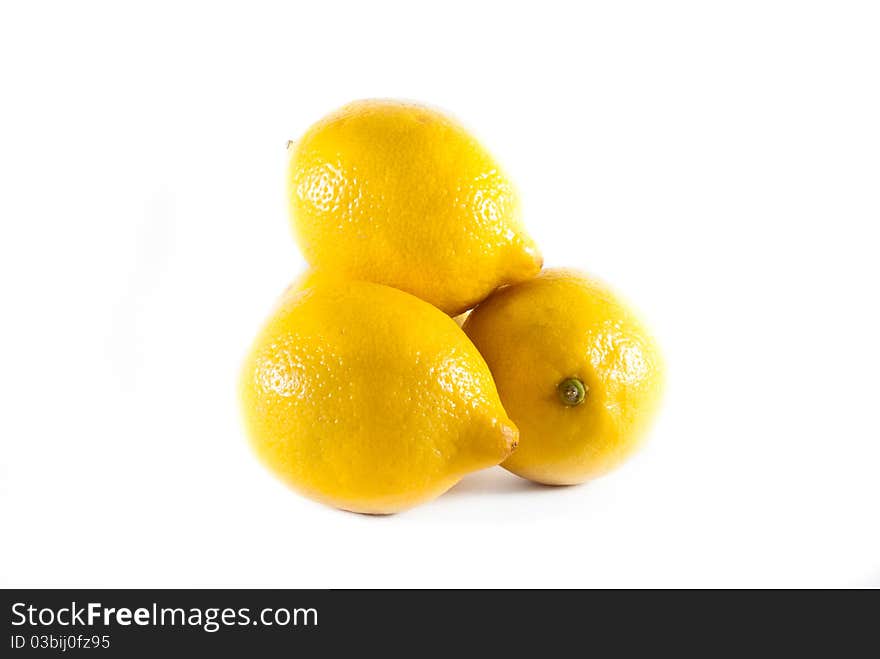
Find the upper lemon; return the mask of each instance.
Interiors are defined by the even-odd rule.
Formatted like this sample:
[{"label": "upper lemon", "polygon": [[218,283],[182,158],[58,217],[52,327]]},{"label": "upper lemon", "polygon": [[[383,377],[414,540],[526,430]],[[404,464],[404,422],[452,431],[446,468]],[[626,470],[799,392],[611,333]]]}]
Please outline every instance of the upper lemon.
[{"label": "upper lemon", "polygon": [[241,395],[245,426],[255,450],[268,467],[303,494],[339,508],[366,513],[392,513],[438,496],[458,481],[465,473],[501,463],[516,445],[518,432],[503,410],[486,363],[455,322],[434,307],[402,291],[382,285],[308,275],[286,292],[254,343],[242,370]]},{"label": "upper lemon", "polygon": [[386,284],[416,295],[453,316],[473,306],[499,286],[532,278],[540,269],[542,256],[521,225],[518,193],[493,158],[458,122],[435,110],[420,105],[388,100],[363,100],[345,106],[316,123],[290,148],[289,201],[293,230],[309,264],[352,278]]},{"label": "upper lemon", "polygon": [[546,270],[535,279],[498,291],[469,314],[463,328],[485,358],[493,374],[503,405],[520,430],[520,446],[502,465],[514,473],[536,481],[551,484],[577,484],[607,472],[626,458],[638,445],[658,405],[662,386],[662,363],[657,346],[644,326],[622,301],[601,282],[574,270]]}]

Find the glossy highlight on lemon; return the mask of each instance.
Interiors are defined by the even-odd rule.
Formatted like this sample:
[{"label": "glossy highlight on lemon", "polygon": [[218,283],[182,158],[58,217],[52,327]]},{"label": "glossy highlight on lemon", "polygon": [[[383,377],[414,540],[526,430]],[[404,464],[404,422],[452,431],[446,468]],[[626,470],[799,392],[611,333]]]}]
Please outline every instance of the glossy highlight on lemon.
[{"label": "glossy highlight on lemon", "polygon": [[639,446],[657,409],[662,390],[663,366],[658,347],[644,325],[620,298],[601,281],[573,270],[549,269],[530,281],[499,290],[469,314],[463,328],[488,362],[506,410],[520,430],[520,446],[503,464],[505,468],[526,478],[546,484],[576,484],[595,478],[618,466]]},{"label": "glossy highlight on lemon", "polygon": [[521,226],[519,195],[496,161],[457,121],[434,109],[417,104],[391,100],[365,100],[351,103],[323,118],[290,146],[288,189],[291,224],[307,261],[314,267],[351,278],[382,283],[409,292],[453,316],[470,308],[500,286],[526,280],[538,273],[542,263],[539,250]]},{"label": "glossy highlight on lemon", "polygon": [[311,273],[287,290],[255,341],[242,369],[240,391],[245,428],[255,451],[267,467],[302,494],[332,506],[362,513],[395,513],[439,496],[468,472],[498,464],[507,458],[518,442],[518,431],[503,409],[485,361],[454,321],[436,308],[404,292],[379,284],[322,277]]}]

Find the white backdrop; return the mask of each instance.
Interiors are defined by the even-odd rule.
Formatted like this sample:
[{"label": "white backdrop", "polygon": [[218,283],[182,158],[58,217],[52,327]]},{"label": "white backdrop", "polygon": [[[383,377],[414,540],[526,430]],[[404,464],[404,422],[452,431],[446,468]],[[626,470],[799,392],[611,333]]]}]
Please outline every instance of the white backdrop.
[{"label": "white backdrop", "polygon": [[[797,586],[880,585],[880,377],[877,222],[880,217],[880,10],[874,2],[756,2],[458,3],[140,3],[4,3],[0,13],[0,260],[5,311],[0,346],[0,584],[26,586]],[[275,298],[303,266],[286,224],[284,145],[320,116],[349,100],[374,96],[417,99],[449,109],[479,135],[520,186],[528,226],[550,265],[577,266],[608,279],[642,311],[660,339],[670,371],[664,410],[645,451],[618,472],[587,486],[558,489],[533,486],[499,469],[474,475],[437,501],[396,517],[375,518],[334,511],[299,497],[274,480],[252,457],[239,427],[235,387],[240,359]]]}]

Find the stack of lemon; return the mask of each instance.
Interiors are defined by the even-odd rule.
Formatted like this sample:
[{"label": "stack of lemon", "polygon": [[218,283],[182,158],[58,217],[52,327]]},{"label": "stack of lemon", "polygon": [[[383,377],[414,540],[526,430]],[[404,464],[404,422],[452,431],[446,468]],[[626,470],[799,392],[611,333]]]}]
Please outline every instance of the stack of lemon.
[{"label": "stack of lemon", "polygon": [[365,513],[393,513],[439,496],[469,472],[499,464],[520,476],[550,485],[586,482],[619,464],[638,444],[658,404],[662,367],[656,346],[637,318],[603,283],[572,270],[543,270],[540,252],[523,228],[516,191],[495,160],[458,122],[435,110],[411,103],[373,100],[351,103],[319,121],[290,146],[289,198],[292,227],[311,270],[289,287],[259,334],[245,362],[240,386],[245,425],[255,450],[267,466],[302,494],[337,507]]}]

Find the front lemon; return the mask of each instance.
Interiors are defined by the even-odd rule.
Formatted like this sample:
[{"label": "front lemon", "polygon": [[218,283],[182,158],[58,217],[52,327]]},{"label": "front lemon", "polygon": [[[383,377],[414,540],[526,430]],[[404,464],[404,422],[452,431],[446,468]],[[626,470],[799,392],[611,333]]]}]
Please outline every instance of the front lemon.
[{"label": "front lemon", "polygon": [[662,387],[662,364],[658,348],[646,329],[620,299],[601,282],[572,270],[546,270],[535,279],[498,291],[469,314],[463,328],[489,364],[505,408],[520,430],[520,446],[503,464],[505,468],[528,479],[547,484],[576,484],[592,479],[617,466],[636,449],[657,409]]},{"label": "front lemon", "polygon": [[453,315],[472,307],[500,285],[531,279],[541,268],[541,255],[521,225],[519,200],[515,189],[491,155],[456,120],[422,105],[386,100],[364,100],[347,105],[314,124],[299,141],[291,145],[288,187],[292,228],[310,265],[350,278],[386,284],[407,291]]},{"label": "front lemon", "polygon": [[504,412],[486,363],[454,321],[432,306],[404,292],[380,284],[307,276],[287,291],[254,343],[243,368],[240,387],[245,428],[259,457],[278,476],[305,495],[338,508],[365,513],[394,513],[439,496],[468,472],[498,464],[508,456],[517,443],[518,431]]}]

